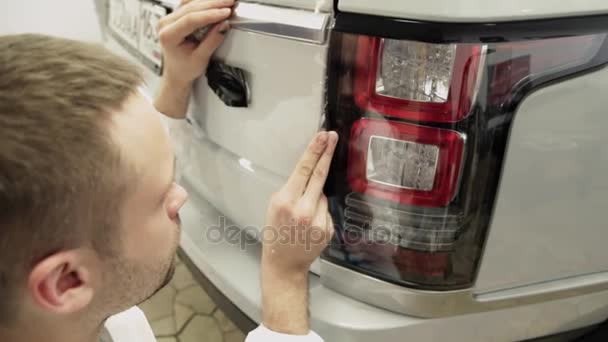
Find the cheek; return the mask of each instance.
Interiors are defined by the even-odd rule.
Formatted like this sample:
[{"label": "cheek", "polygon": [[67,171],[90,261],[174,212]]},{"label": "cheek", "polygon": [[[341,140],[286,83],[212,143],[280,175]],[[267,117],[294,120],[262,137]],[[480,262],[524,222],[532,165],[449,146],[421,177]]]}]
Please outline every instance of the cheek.
[{"label": "cheek", "polygon": [[165,247],[163,250],[167,248],[172,248],[178,242],[180,233],[179,230],[179,224],[177,224],[176,219],[173,219],[168,216],[166,211],[158,213],[154,218],[154,222],[151,222],[149,230],[150,238],[155,240],[159,248]]},{"label": "cheek", "polygon": [[179,230],[175,222],[171,221],[167,215],[166,210],[162,211],[153,215],[136,229],[132,230],[131,237],[128,242],[131,248],[130,255],[144,262],[156,261],[164,259],[169,255],[173,254],[179,242]]}]

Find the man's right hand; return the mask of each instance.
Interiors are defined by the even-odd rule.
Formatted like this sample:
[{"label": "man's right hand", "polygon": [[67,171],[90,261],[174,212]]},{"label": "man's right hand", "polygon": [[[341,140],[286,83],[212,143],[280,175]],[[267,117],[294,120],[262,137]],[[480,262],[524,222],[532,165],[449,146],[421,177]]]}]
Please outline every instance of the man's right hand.
[{"label": "man's right hand", "polygon": [[333,223],[328,211],[328,200],[322,192],[338,139],[337,132],[320,132],[313,138],[287,182],[272,198],[268,210],[263,239],[262,274],[263,304],[263,322],[265,326],[274,331],[290,334],[303,335],[309,332],[308,313],[308,271],[310,266],[328,244],[333,234]]},{"label": "man's right hand", "polygon": [[[170,117],[177,118],[185,118],[188,107],[192,84],[195,80],[205,72],[212,55],[224,40],[226,33],[230,26],[227,20],[231,14],[235,0],[182,0],[180,5],[175,11],[161,19],[158,26],[158,33],[163,52],[163,73],[155,105],[158,111]],[[195,43],[185,38],[191,34],[198,28],[211,26],[211,28],[200,43]]]}]

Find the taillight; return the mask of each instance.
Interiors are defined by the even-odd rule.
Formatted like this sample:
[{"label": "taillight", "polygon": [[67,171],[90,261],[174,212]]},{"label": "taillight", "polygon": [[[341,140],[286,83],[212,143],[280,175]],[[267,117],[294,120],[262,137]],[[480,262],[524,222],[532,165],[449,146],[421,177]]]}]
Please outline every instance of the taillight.
[{"label": "taillight", "polygon": [[353,124],[350,134],[348,180],[353,191],[400,203],[412,205],[441,207],[447,205],[454,196],[460,172],[465,140],[465,136],[456,131],[385,120],[362,118]]},{"label": "taillight", "polygon": [[547,82],[598,66],[607,61],[608,45],[604,34],[486,44],[431,43],[381,38],[334,32],[331,47],[328,128],[339,131],[341,138],[326,191],[331,199],[331,210],[336,228],[336,237],[323,256],[326,260],[387,281],[418,288],[444,290],[469,287],[474,281],[494,202],[511,122],[517,106],[525,95]]}]

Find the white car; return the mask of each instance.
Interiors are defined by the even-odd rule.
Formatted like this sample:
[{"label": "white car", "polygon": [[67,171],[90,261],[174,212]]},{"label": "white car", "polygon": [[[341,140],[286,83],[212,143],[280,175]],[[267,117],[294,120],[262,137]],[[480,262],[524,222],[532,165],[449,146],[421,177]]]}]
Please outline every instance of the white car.
[{"label": "white car", "polygon": [[[239,2],[230,32],[206,75],[195,84],[187,125],[179,135],[182,178],[192,197],[183,214],[182,254],[203,284],[245,331],[261,321],[259,234],[270,195],[283,184],[312,134],[321,129],[337,130],[341,138],[325,190],[337,230],[333,243],[310,271],[310,311],[312,327],[328,341],[517,341],[544,337],[575,338],[587,334],[608,318],[608,68],[608,1],[604,0],[430,0],[335,0],[260,0]],[[97,0],[100,17],[106,32],[106,46],[130,55],[149,69],[148,81],[153,89],[162,70],[162,58],[152,29],[156,20],[176,6],[175,1]]]}]

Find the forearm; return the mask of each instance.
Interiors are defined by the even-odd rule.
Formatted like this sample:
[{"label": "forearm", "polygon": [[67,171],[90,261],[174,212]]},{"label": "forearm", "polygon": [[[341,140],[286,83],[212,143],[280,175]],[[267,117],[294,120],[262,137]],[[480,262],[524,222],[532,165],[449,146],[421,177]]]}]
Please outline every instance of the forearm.
[{"label": "forearm", "polygon": [[188,108],[192,85],[191,83],[175,82],[171,81],[168,77],[162,77],[160,87],[154,103],[156,109],[160,112],[172,118],[185,118]]},{"label": "forearm", "polygon": [[268,328],[274,331],[287,334],[298,335],[305,335],[309,333],[308,299],[308,272],[297,272],[288,275],[283,272],[277,272],[270,269],[271,268],[263,265],[262,276],[262,288],[263,324]]}]

